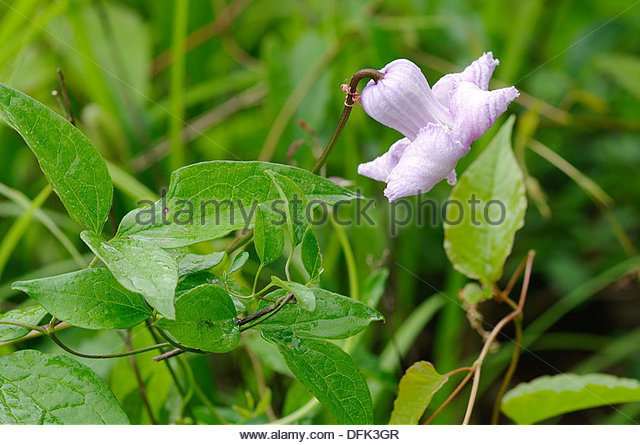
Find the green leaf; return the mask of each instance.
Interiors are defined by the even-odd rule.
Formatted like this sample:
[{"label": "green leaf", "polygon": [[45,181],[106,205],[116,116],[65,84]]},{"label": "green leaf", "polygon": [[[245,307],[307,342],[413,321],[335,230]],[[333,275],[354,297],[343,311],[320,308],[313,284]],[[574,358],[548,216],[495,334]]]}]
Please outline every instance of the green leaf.
[{"label": "green leaf", "polygon": [[113,190],[110,177],[105,162],[86,136],[58,114],[32,98],[5,85],[0,84],[0,117],[19,133],[37,157],[42,171],[72,217],[95,232],[100,232],[111,208]]},{"label": "green leaf", "polygon": [[327,408],[336,419],[339,424],[373,424],[373,412],[372,401],[368,386],[363,376],[351,357],[339,347],[326,341],[294,336],[284,331],[267,332],[263,330],[263,335],[266,339],[275,343],[283,356],[287,365],[299,381],[312,392],[317,399]]},{"label": "green leaf", "polygon": [[111,271],[120,284],[130,291],[142,294],[150,305],[165,317],[173,319],[175,315],[173,299],[178,279],[178,268],[174,259],[165,251],[152,242],[133,239],[117,238],[110,241],[104,241],[99,235],[86,231],[81,233],[81,238],[89,247],[105,264]]},{"label": "green leaf", "polygon": [[[259,326],[261,330],[276,330],[284,328],[288,329],[298,336],[334,339],[343,339],[357,334],[365,329],[371,322],[383,320],[383,316],[376,310],[356,300],[318,288],[308,288],[315,295],[316,307],[314,312],[310,312],[301,308],[299,304],[287,304],[279,312],[261,322]],[[278,291],[268,295],[272,299],[278,299],[277,294],[284,291]],[[267,306],[268,302],[263,301],[261,307]]]},{"label": "green leaf", "polygon": [[309,227],[303,238],[300,252],[303,265],[312,280],[315,278],[322,272],[322,255],[320,251],[320,247],[317,239],[311,227]]},{"label": "green leaf", "polygon": [[301,284],[289,281],[285,281],[275,276],[272,276],[272,283],[290,292],[295,296],[300,308],[307,311],[312,312],[315,310],[316,306],[315,296],[313,290]]},{"label": "green leaf", "polygon": [[491,299],[492,295],[491,288],[485,285],[481,286],[475,282],[471,282],[466,284],[464,288],[460,292],[460,296],[463,300],[469,304],[474,305],[488,299]]},{"label": "green leaf", "polygon": [[[250,291],[235,282],[232,278],[228,277],[224,280],[220,277],[210,272],[199,272],[185,277],[178,283],[176,290],[176,296],[178,297],[183,293],[187,292],[196,287],[206,284],[215,285],[227,289],[234,294],[244,296],[252,295]],[[253,301],[252,299],[242,298],[230,295],[238,314],[245,311]]]},{"label": "green leaf", "polygon": [[186,346],[210,352],[226,352],[235,348],[238,344],[240,337],[240,330],[236,320],[237,314],[233,302],[226,291],[220,287],[212,285],[201,285],[181,294],[176,300],[175,304],[176,312],[176,321],[162,319],[158,321],[158,326],[168,331],[180,343]]},{"label": "green leaf", "polygon": [[106,383],[89,368],[64,355],[49,355],[33,350],[22,350],[7,356],[0,358],[0,423],[5,424],[128,424],[129,422],[122,408]]},{"label": "green leaf", "polygon": [[[36,305],[25,308],[21,308],[12,310],[0,315],[0,321],[16,321],[22,323],[33,325],[38,325],[47,314],[47,311],[41,306]],[[8,341],[17,339],[27,335],[30,331],[30,329],[8,324],[0,324],[0,342]]]},{"label": "green leaf", "polygon": [[602,374],[578,375],[574,374],[560,374],[552,376],[545,376],[537,378],[527,383],[521,383],[505,394],[501,407],[503,413],[519,424],[533,424],[558,415],[578,410],[621,403],[636,402],[640,401],[640,381],[631,379]]},{"label": "green leaf", "polygon": [[398,395],[394,403],[394,407],[389,424],[394,425],[417,425],[419,421],[434,395],[447,381],[448,377],[439,374],[431,363],[424,361],[419,361],[410,366],[401,379],[399,385],[399,390]]},{"label": "green leaf", "polygon": [[286,217],[286,223],[290,237],[292,248],[301,243],[303,237],[309,226],[306,216],[308,210],[309,202],[301,188],[292,180],[282,175],[276,173],[270,170],[264,171],[274,182],[284,206],[284,210]]},{"label": "green leaf", "polygon": [[513,154],[511,146],[511,132],[515,118],[511,116],[505,123],[489,145],[462,175],[451,193],[450,200],[460,204],[447,206],[446,221],[444,225],[445,238],[444,245],[447,254],[455,269],[470,278],[486,281],[496,281],[502,277],[504,262],[510,253],[516,231],[523,226],[526,203],[523,175]]},{"label": "green leaf", "polygon": [[26,293],[41,304],[46,310],[60,320],[65,321],[75,326],[90,329],[123,329],[133,327],[153,315],[149,307],[141,296],[126,289],[120,285],[109,270],[102,268],[82,270],[61,275],[28,281],[15,282],[12,287]]},{"label": "green leaf", "polygon": [[367,279],[362,288],[362,300],[369,306],[373,308],[377,307],[384,293],[389,275],[389,269],[385,268],[381,268],[373,271]]},{"label": "green leaf", "polygon": [[226,252],[214,252],[202,255],[188,252],[177,252],[176,258],[178,269],[178,274],[180,277],[210,269],[220,264],[224,258]]},{"label": "green leaf", "polygon": [[254,245],[261,264],[266,265],[271,264],[279,258],[284,248],[284,236],[282,226],[275,223],[277,221],[273,211],[268,208],[265,204],[261,204],[256,207],[256,215],[254,231]]},{"label": "green leaf", "polygon": [[248,260],[249,256],[248,252],[244,251],[236,255],[233,260],[230,266],[228,273],[228,275],[230,275],[235,272],[242,268],[246,262]]},{"label": "green leaf", "polygon": [[[342,200],[357,199],[358,195],[326,179],[295,167],[264,162],[232,161],[210,161],[187,166],[173,172],[166,197],[143,209],[133,210],[123,218],[119,228],[119,235],[143,239],[153,239],[166,248],[184,246],[222,237],[234,230],[254,227],[255,207],[260,203],[270,204],[281,198],[271,179],[263,173],[268,169],[286,177],[296,183],[311,202],[333,204]],[[191,214],[193,224],[188,223]]]}]

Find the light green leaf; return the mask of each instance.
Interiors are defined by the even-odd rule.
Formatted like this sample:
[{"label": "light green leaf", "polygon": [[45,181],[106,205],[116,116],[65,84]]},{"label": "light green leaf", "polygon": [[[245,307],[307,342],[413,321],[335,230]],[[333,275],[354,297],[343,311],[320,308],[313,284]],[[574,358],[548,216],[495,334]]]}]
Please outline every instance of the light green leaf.
[{"label": "light green leaf", "polygon": [[141,296],[126,289],[120,285],[109,270],[102,268],[82,270],[61,275],[28,281],[15,282],[12,287],[26,293],[41,304],[46,310],[58,319],[79,327],[90,329],[123,329],[132,327],[140,323],[152,315],[152,311]]},{"label": "light green leaf", "polygon": [[248,260],[249,256],[248,252],[244,251],[239,253],[234,257],[234,258],[230,266],[228,273],[230,275],[235,272],[242,268],[246,262]]},{"label": "light green leaf", "polygon": [[[299,186],[310,201],[323,202],[330,205],[342,200],[356,199],[358,195],[326,179],[299,168],[272,163],[247,161],[210,161],[187,166],[173,172],[166,198],[146,208],[133,210],[123,218],[119,228],[119,235],[143,239],[153,239],[166,248],[184,246],[222,237],[234,230],[254,227],[255,207],[261,203],[270,204],[281,198],[271,179],[263,172],[271,170],[288,178]],[[189,224],[190,216],[194,224]]]},{"label": "light green leaf", "polygon": [[313,290],[301,284],[289,281],[285,281],[275,276],[272,276],[272,283],[290,292],[295,296],[299,306],[306,311],[313,312],[316,307],[315,296]]},{"label": "light green leaf", "polygon": [[331,413],[336,419],[339,424],[373,424],[373,410],[371,396],[366,382],[352,358],[345,352],[337,346],[326,341],[294,336],[286,331],[279,331],[269,332],[263,331],[263,336],[277,345],[288,366],[299,381],[311,391],[314,395]]},{"label": "light green leaf", "polygon": [[506,393],[503,399],[501,407],[503,413],[519,424],[533,424],[558,415],[579,410],[601,406],[640,401],[640,381],[603,374],[578,375],[574,374],[559,374],[552,376],[545,376],[537,378],[527,383],[522,383]]},{"label": "light green leaf", "polygon": [[523,175],[513,154],[511,146],[511,132],[515,118],[511,116],[505,123],[486,149],[463,174],[451,193],[450,200],[459,203],[447,206],[446,221],[444,225],[445,238],[444,245],[447,254],[455,269],[471,278],[489,282],[498,280],[502,276],[504,262],[510,253],[516,231],[523,226],[526,203]]},{"label": "light green leaf", "polygon": [[117,238],[110,241],[104,241],[99,235],[86,231],[81,233],[81,238],[89,247],[105,264],[111,271],[120,284],[130,291],[142,294],[146,301],[161,314],[166,317],[173,319],[175,315],[173,300],[178,278],[178,268],[174,259],[165,251],[152,242],[133,239]]},{"label": "light green leaf", "polygon": [[65,424],[69,425],[84,424],[128,424],[129,422],[122,408],[106,383],[89,368],[64,355],[47,355],[35,350],[22,350],[7,356],[0,358],[0,424]]},{"label": "light green leaf", "polygon": [[487,286],[481,286],[475,282],[468,282],[465,286],[460,292],[460,297],[466,302],[473,305],[477,304],[492,297],[491,287]]},{"label": "light green leaf", "polygon": [[0,117],[19,133],[37,157],[42,170],[53,189],[58,195],[71,216],[94,232],[100,232],[110,210],[113,191],[110,177],[105,162],[84,134],[59,115],[34,99],[5,85],[0,84]]},{"label": "light green leaf", "polygon": [[273,211],[268,208],[265,204],[261,204],[256,207],[256,215],[254,231],[254,245],[262,265],[266,265],[270,264],[279,258],[284,248],[284,236],[282,226],[276,223],[278,221],[275,216]]},{"label": "light green leaf", "polygon": [[309,226],[306,216],[308,210],[309,202],[301,188],[292,180],[284,176],[267,169],[265,173],[273,180],[281,199],[284,205],[282,206],[286,216],[286,223],[290,237],[291,245],[294,247],[301,243],[303,237]]},{"label": "light green leaf", "polygon": [[[38,325],[47,314],[47,311],[41,306],[35,305],[25,308],[21,308],[12,310],[0,315],[0,321],[15,321],[31,325]],[[12,325],[0,323],[0,342],[8,341],[17,339],[27,335],[30,331],[30,329]]]},{"label": "light green leaf", "polygon": [[236,320],[237,314],[233,302],[226,291],[221,287],[205,284],[183,293],[178,297],[175,303],[176,313],[176,321],[162,319],[158,321],[158,326],[168,331],[180,343],[186,346],[210,352],[226,352],[235,348],[238,344],[240,337],[240,330]]},{"label": "light green leaf", "polygon": [[[383,316],[376,310],[356,300],[318,288],[308,288],[315,295],[316,307],[314,312],[310,312],[301,308],[299,304],[287,304],[279,312],[261,322],[259,326],[263,331],[273,329],[277,330],[284,328],[291,330],[296,336],[313,337],[332,339],[343,339],[357,334],[365,329],[371,322],[383,320]],[[278,299],[285,291],[277,291],[268,295],[272,299]],[[267,305],[267,301],[261,302],[261,308]]]},{"label": "light green leaf", "polygon": [[179,252],[176,254],[176,258],[178,269],[178,274],[180,277],[210,269],[220,264],[224,258],[226,252],[214,252],[202,255],[188,252]]},{"label": "light green leaf", "polygon": [[401,379],[399,385],[399,390],[398,395],[394,403],[394,407],[389,424],[394,425],[417,425],[419,421],[434,395],[447,381],[448,377],[439,374],[431,363],[424,361],[419,361],[410,366]]},{"label": "light green leaf", "polygon": [[315,278],[322,272],[322,255],[320,251],[320,247],[317,239],[311,227],[309,227],[303,238],[300,252],[303,265],[312,280]]}]

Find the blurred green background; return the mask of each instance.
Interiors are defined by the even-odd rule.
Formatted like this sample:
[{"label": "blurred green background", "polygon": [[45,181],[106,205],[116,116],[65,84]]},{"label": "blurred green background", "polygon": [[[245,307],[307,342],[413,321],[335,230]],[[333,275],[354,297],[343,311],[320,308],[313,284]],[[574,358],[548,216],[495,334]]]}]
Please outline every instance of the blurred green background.
[{"label": "blurred green background", "polygon": [[[315,153],[330,137],[344,104],[340,84],[361,68],[380,68],[393,59],[409,58],[421,67],[431,85],[446,72],[459,71],[489,49],[501,62],[494,75],[493,88],[514,84],[523,94],[507,111],[518,115],[513,149],[527,174],[529,205],[524,228],[518,233],[506,273],[511,273],[530,248],[538,251],[525,314],[525,338],[528,342],[513,383],[560,372],[606,372],[640,379],[640,300],[637,251],[640,235],[640,32],[640,2],[587,0],[384,1],[200,0],[182,1],[0,0],[0,80],[63,113],[51,91],[60,89],[56,68],[62,69],[77,123],[114,167],[110,169],[116,186],[112,219],[115,223],[140,200],[161,192],[175,168],[202,160],[223,159],[285,161],[292,146],[290,162],[309,168]],[[401,371],[417,360],[429,360],[443,373],[473,361],[483,340],[470,326],[456,296],[466,279],[452,270],[444,252],[442,226],[406,226],[395,236],[389,236],[389,207],[382,195],[383,185],[356,175],[357,164],[382,154],[400,135],[367,117],[357,106],[328,164],[328,175],[344,178],[379,203],[371,213],[377,225],[345,228],[348,245],[328,226],[318,230],[325,257],[323,287],[375,301],[388,320],[368,329],[354,354],[373,391],[377,422],[387,423]],[[247,346],[224,356],[190,357],[195,378],[226,417],[240,421],[265,422],[242,415],[261,395],[260,378],[271,388],[273,411],[286,415],[305,403],[309,395],[282,372],[282,364],[247,338]],[[80,227],[68,218],[56,196],[51,196],[15,246],[0,244],[0,310],[12,308],[25,297],[9,289],[12,281],[61,273],[85,266],[90,257],[78,237]],[[0,127],[0,235],[1,239],[46,183],[33,155],[17,134],[4,125]],[[125,359],[88,363],[109,381],[134,422],[148,422]],[[138,360],[152,392],[154,408],[163,422],[176,421],[179,403],[166,370],[143,355]],[[500,336],[501,348],[485,363],[474,423],[488,423],[494,398],[511,351],[508,339]],[[583,411],[550,421],[556,423],[634,423],[640,421],[640,404]],[[109,350],[123,343],[118,334],[73,329],[60,336],[81,350]],[[436,423],[460,423],[466,401],[464,393],[437,418]],[[490,326],[505,314],[505,308],[490,302],[478,307]],[[458,166],[460,175],[493,135],[489,131]],[[427,197],[441,202],[447,200],[451,187],[442,182]],[[205,407],[197,406],[187,416],[201,422],[213,421]],[[357,266],[350,283],[344,259],[352,250]],[[302,422],[332,422],[326,411],[318,410]],[[34,340],[16,346],[55,349],[47,340]],[[443,400],[443,390],[430,406],[437,407]],[[140,333],[133,343],[147,340]],[[4,355],[17,345],[0,349]]]}]

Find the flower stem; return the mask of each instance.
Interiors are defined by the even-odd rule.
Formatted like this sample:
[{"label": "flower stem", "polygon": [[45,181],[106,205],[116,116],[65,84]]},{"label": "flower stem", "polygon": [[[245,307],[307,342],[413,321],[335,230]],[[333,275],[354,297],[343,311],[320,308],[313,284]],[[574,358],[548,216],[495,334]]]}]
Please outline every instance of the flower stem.
[{"label": "flower stem", "polygon": [[354,99],[357,94],[357,88],[360,81],[364,79],[371,79],[376,82],[380,80],[384,77],[384,73],[371,69],[364,69],[357,72],[351,79],[344,108],[334,132],[321,155],[314,165],[311,170],[312,173],[317,173],[324,164],[335,146],[348,120],[355,101]]},{"label": "flower stem", "polygon": [[499,419],[501,402],[515,372],[519,360],[522,338],[522,319],[518,317],[514,319],[515,331],[515,340],[514,349],[509,367],[506,372],[504,377],[498,394],[495,401],[492,414],[492,424],[497,425]]}]

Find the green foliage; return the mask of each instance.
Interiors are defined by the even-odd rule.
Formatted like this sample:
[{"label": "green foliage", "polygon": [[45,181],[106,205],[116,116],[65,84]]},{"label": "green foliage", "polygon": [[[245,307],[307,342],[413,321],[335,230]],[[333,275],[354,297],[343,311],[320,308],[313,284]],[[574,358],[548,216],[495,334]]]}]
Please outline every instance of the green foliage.
[{"label": "green foliage", "polygon": [[219,238],[234,230],[253,227],[255,218],[253,207],[259,204],[273,205],[273,201],[281,198],[269,177],[263,173],[270,170],[296,183],[308,199],[332,204],[340,200],[350,200],[358,198],[356,194],[326,179],[295,167],[263,162],[210,161],[187,166],[173,172],[166,197],[148,208],[130,211],[121,222],[118,233],[120,237],[127,236],[137,239],[153,240],[165,247],[179,247]]},{"label": "green foliage", "polygon": [[291,246],[295,247],[300,244],[306,231],[309,228],[306,214],[309,209],[309,203],[303,191],[297,183],[287,177],[267,169],[265,173],[272,179],[280,197],[283,202],[280,211],[284,210]]},{"label": "green foliage", "polygon": [[142,294],[147,302],[161,314],[173,320],[175,314],[173,299],[178,279],[178,267],[175,260],[165,251],[152,242],[137,239],[117,238],[110,241],[104,241],[99,235],[86,231],[81,233],[81,238],[89,247],[105,264],[113,274],[120,284],[130,291]]},{"label": "green foliage", "polygon": [[233,302],[226,291],[222,288],[214,285],[204,284],[180,294],[175,303],[176,317],[175,321],[164,319],[158,320],[158,326],[168,331],[177,341],[186,346],[210,352],[226,352],[236,348],[240,338],[240,332],[236,317],[236,310]]},{"label": "green foliage", "polygon": [[[357,334],[366,328],[371,322],[383,320],[383,316],[376,310],[356,300],[318,288],[308,288],[314,294],[316,307],[312,313],[297,304],[287,304],[281,310],[271,317],[263,321],[260,325],[261,331],[288,330],[297,336],[313,337],[331,339],[343,339]],[[277,291],[268,296],[273,299],[283,297],[283,291]],[[267,301],[261,303],[261,307],[267,306]]]},{"label": "green foliage", "polygon": [[[0,115],[19,133],[0,125],[0,313],[28,327],[0,323],[0,356],[26,347],[55,352],[60,348],[39,332],[22,338],[51,315],[75,325],[55,332],[71,353],[125,353],[169,340],[186,349],[233,349],[238,329],[242,329],[241,347],[223,355],[188,353],[159,362],[151,360],[169,347],[110,360],[77,359],[107,381],[132,423],[299,424],[386,422],[420,418],[437,374],[402,374],[403,364],[425,357],[446,371],[475,362],[482,335],[511,309],[500,299],[482,304],[506,278],[530,249],[537,251],[523,317],[522,356],[512,381],[539,373],[536,356],[574,373],[609,372],[638,379],[638,313],[632,309],[637,290],[640,189],[636,186],[640,121],[638,117],[639,16],[626,0],[559,2],[501,0],[482,2],[383,2],[372,8],[368,0],[300,3],[291,1],[237,2],[185,2],[172,17],[160,1],[19,1],[0,6],[0,80],[24,93],[0,85]],[[373,121],[357,104],[326,166],[316,176],[309,173],[344,106],[340,83],[361,68],[378,68],[401,56],[416,62],[432,86],[442,74],[459,71],[489,49],[500,60],[489,89],[515,84],[521,95],[456,166],[461,182],[453,192],[444,180],[425,195],[387,204],[380,184],[356,174],[358,165],[382,155],[400,134]],[[572,413],[590,394],[561,380],[554,388],[505,400],[523,419],[559,406],[569,409],[559,423],[632,423],[640,413],[639,403]],[[484,360],[471,423],[489,423],[496,393],[514,350],[510,323],[496,339],[501,349]],[[445,225],[447,250],[442,249],[442,208],[446,199],[458,199],[468,220],[474,192],[477,221]],[[637,386],[599,378],[584,387],[602,397],[635,397]],[[68,402],[64,382],[36,375],[38,396],[57,407]],[[468,403],[466,387],[433,421],[458,424]],[[506,224],[482,225],[485,200],[497,196],[505,203]],[[293,205],[294,194],[316,206],[313,216],[327,221],[306,229],[307,215]],[[409,204],[414,218],[389,237],[390,217]],[[78,236],[84,228],[103,236],[88,243],[99,247],[105,270],[93,257]],[[72,409],[85,409],[82,421],[116,423],[123,418],[94,419],[95,411],[75,405],[83,393],[70,391]],[[441,406],[460,379],[458,374],[433,395],[430,406]],[[358,204],[368,205],[367,218],[350,227],[330,222],[360,217]],[[523,188],[536,207],[526,212],[526,228],[513,237],[525,212]],[[277,307],[291,293],[284,289],[273,292],[272,279],[297,293],[296,300]],[[374,308],[385,312],[389,323],[365,327],[382,317]],[[449,202],[447,220],[456,220],[457,205]],[[11,283],[39,285],[25,294]],[[355,202],[356,195],[372,196],[376,202]],[[420,210],[430,224],[413,224]],[[77,129],[57,114],[76,117]],[[472,282],[453,270],[447,256]],[[61,85],[56,68],[63,70],[66,87]],[[246,325],[230,321],[255,316]],[[26,368],[32,362],[8,357]],[[254,237],[236,238],[244,228]],[[521,280],[509,295],[515,301]],[[408,385],[417,375],[425,384]]]},{"label": "green foliage", "polygon": [[415,363],[409,367],[401,379],[399,385],[399,391],[394,403],[394,408],[391,414],[390,425],[416,425],[419,421],[434,395],[447,381],[449,377],[438,374],[433,365],[429,362],[421,361]]},{"label": "green foliage", "polygon": [[309,227],[302,240],[300,252],[302,262],[304,267],[311,279],[315,278],[322,272],[322,255],[318,241],[311,227]]},{"label": "green foliage", "polygon": [[66,356],[60,355],[50,356],[34,350],[22,350],[0,359],[0,423],[7,424],[129,424],[127,416],[105,382],[89,368]]},{"label": "green foliage", "polygon": [[312,392],[317,399],[325,405],[340,424],[373,424],[373,411],[371,397],[366,381],[351,357],[336,345],[325,341],[296,336],[283,330],[263,330],[263,335],[277,346],[294,375]]},{"label": "green foliage", "polygon": [[533,424],[558,415],[578,410],[608,405],[640,401],[640,381],[633,379],[623,378],[602,374],[577,375],[573,374],[559,374],[552,376],[543,376],[526,383],[521,383],[505,395],[502,404],[502,411],[518,424]]},{"label": "green foliage", "polygon": [[2,314],[0,314],[0,342],[8,341],[17,339],[27,335],[30,331],[30,329],[14,325],[1,323],[3,321],[11,321],[33,325],[39,324],[43,318],[47,315],[47,311],[41,306],[35,305],[30,307],[15,309]]},{"label": "green foliage", "polygon": [[38,302],[50,313],[58,319],[79,327],[90,329],[121,329],[133,327],[151,316],[152,312],[141,296],[122,287],[109,271],[103,268],[86,269],[57,276],[28,281],[20,281],[13,284],[14,289],[22,290]]},{"label": "green foliage", "polygon": [[492,296],[490,287],[486,285],[482,286],[475,282],[471,282],[466,284],[462,290],[460,291],[460,295],[463,300],[468,303],[474,305],[491,298]]},{"label": "green foliage", "polygon": [[[512,116],[503,126],[486,149],[462,175],[451,194],[450,199],[458,202],[461,206],[453,205],[447,207],[447,221],[457,224],[445,224],[445,240],[444,244],[448,257],[456,269],[470,278],[488,282],[496,281],[502,277],[504,262],[511,252],[515,232],[523,226],[526,203],[523,176],[511,148],[511,130],[516,119]],[[482,208],[484,212],[478,212],[478,208]]]},{"label": "green foliage", "polygon": [[110,210],[113,192],[110,178],[105,162],[87,138],[78,130],[58,114],[28,96],[5,85],[0,84],[0,117],[19,133],[37,157],[42,170],[72,217],[96,233],[100,232]]},{"label": "green foliage", "polygon": [[314,292],[309,288],[301,284],[289,281],[284,281],[277,277],[272,277],[272,283],[286,290],[294,295],[300,307],[305,310],[311,312],[315,312],[316,304]]},{"label": "green foliage", "polygon": [[266,204],[261,204],[256,207],[256,215],[254,231],[254,243],[256,251],[262,265],[268,265],[274,262],[281,256],[284,246],[284,236],[282,226],[277,224],[272,224],[276,219],[276,215]]},{"label": "green foliage", "polygon": [[[354,361],[348,354],[335,345],[321,339],[338,339],[350,337],[362,331],[373,321],[381,320],[382,316],[377,311],[355,300],[320,289],[308,289],[314,293],[316,306],[313,312],[306,310],[299,304],[288,304],[273,316],[263,321],[259,326],[264,338],[275,344],[285,359],[287,365],[299,381],[308,388],[329,410],[340,424],[372,424],[373,420],[371,396],[367,384]],[[269,295],[273,298],[280,298],[284,295],[281,290]]]},{"label": "green foliage", "polygon": [[229,275],[241,269],[247,261],[249,257],[248,253],[243,251],[243,252],[238,253],[234,258],[230,266],[228,273]]},{"label": "green foliage", "polygon": [[225,252],[215,252],[203,255],[187,252],[189,251],[180,251],[176,258],[178,270],[178,274],[180,277],[210,269],[220,264],[225,256]]}]

